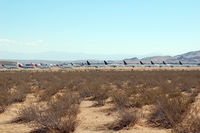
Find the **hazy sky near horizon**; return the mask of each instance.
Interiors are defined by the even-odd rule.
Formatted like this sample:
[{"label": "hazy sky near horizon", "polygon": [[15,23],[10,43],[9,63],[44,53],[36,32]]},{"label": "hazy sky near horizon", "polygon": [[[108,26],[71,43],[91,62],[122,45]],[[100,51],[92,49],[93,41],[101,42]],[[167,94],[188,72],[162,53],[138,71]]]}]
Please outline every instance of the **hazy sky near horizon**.
[{"label": "hazy sky near horizon", "polygon": [[0,0],[0,52],[27,53],[36,53],[54,51],[58,52],[94,54],[102,55],[144,55],[153,54],[157,55],[161,54],[168,55],[174,55],[195,50],[200,50],[200,0]]}]

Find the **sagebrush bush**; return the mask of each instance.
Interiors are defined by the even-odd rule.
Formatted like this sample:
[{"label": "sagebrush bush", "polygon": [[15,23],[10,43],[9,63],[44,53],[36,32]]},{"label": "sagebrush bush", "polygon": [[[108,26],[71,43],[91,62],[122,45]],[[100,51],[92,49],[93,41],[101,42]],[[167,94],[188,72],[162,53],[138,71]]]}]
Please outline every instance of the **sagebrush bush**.
[{"label": "sagebrush bush", "polygon": [[91,89],[90,89],[86,87],[85,88],[83,87],[84,88],[80,89],[79,93],[80,97],[85,98],[86,97],[90,97],[92,94]]},{"label": "sagebrush bush", "polygon": [[200,125],[199,106],[200,105],[199,103],[196,107],[191,110],[191,111],[192,112],[188,111],[186,116],[182,121],[182,122],[178,124],[172,129],[172,133],[199,133],[200,131]]},{"label": "sagebrush bush", "polygon": [[131,103],[131,101],[129,97],[130,95],[127,93],[123,91],[115,91],[117,92],[113,92],[112,95],[112,100],[115,105],[115,107],[120,108],[130,107]]},{"label": "sagebrush bush", "polygon": [[108,90],[104,88],[97,88],[99,87],[92,89],[92,95],[94,100],[97,101],[97,105],[101,105],[101,106],[105,104],[105,101],[108,97]]},{"label": "sagebrush bush", "polygon": [[36,121],[36,126],[39,128],[44,128],[49,130],[50,131],[66,133],[68,133],[75,130],[75,128],[78,122],[76,119],[79,109],[79,97],[76,96],[70,93],[60,96],[58,96],[55,100],[51,101],[48,103],[46,108],[35,105],[30,106],[21,110],[20,109],[19,116],[21,117],[17,118],[22,121],[28,122],[32,121]]},{"label": "sagebrush bush", "polygon": [[33,104],[30,104],[30,105],[26,107],[22,107],[18,112],[19,116],[16,120],[13,121],[15,122],[30,122],[34,120],[38,117],[37,114],[39,110],[39,107]]},{"label": "sagebrush bush", "polygon": [[118,114],[118,118],[116,122],[115,122],[108,126],[110,127],[107,128],[114,130],[120,130],[126,127],[131,127],[135,125],[137,123],[138,119],[138,112],[134,110],[135,111],[132,111],[120,110]]},{"label": "sagebrush bush", "polygon": [[159,126],[167,128],[171,128],[175,126],[180,123],[183,119],[184,117],[184,113],[188,110],[189,106],[187,99],[186,99],[183,97],[179,97],[173,98],[173,99],[167,96],[158,96],[155,104],[156,104],[157,109],[153,112],[151,117],[149,121],[155,125],[153,126]]}]

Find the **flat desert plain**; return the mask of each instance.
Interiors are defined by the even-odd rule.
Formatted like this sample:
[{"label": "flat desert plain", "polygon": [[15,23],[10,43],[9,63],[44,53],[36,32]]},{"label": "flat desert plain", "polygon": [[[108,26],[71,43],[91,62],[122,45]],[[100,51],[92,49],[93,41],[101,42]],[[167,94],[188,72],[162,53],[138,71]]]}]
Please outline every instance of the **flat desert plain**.
[{"label": "flat desert plain", "polygon": [[40,69],[24,70],[20,69],[14,70],[1,69],[0,76],[0,133],[87,133],[175,133],[199,133],[200,129],[200,68],[198,67],[139,67],[116,67],[118,68],[106,67],[95,68],[93,67],[80,67],[82,68],[64,69]]}]

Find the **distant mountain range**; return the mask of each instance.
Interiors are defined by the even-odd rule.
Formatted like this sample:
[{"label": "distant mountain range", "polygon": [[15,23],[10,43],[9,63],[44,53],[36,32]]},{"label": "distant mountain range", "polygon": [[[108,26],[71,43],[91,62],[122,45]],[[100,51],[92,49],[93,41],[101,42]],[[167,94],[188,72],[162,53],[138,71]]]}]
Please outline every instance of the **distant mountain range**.
[{"label": "distant mountain range", "polygon": [[176,63],[180,61],[182,61],[184,63],[200,63],[200,51],[194,51],[186,53],[180,55],[172,56],[157,56],[147,57],[140,59],[139,59],[135,57],[136,58],[125,59],[127,62],[132,63],[138,63],[139,61],[143,61],[145,63],[150,63],[148,62],[152,61],[156,63],[162,63],[164,61],[168,63]]},{"label": "distant mountain range", "polygon": [[[0,64],[9,64],[18,62],[23,63],[31,63],[29,62],[36,63],[45,63],[49,64],[62,63],[71,63],[69,62],[77,63],[86,62],[87,59],[90,58],[92,59],[91,54],[90,56],[82,54],[78,54],[74,55],[75,54],[54,53],[49,56],[48,55],[50,54],[43,53],[42,56],[29,54],[18,54],[20,55],[18,58],[18,59],[7,59],[3,57],[7,57],[5,56],[9,54],[9,55],[12,53],[8,53],[7,54],[3,54],[1,55],[5,55],[0,57],[4,60],[0,60]],[[180,61],[182,61],[184,63],[200,63],[200,50],[198,51],[194,51],[186,53],[180,55],[172,56],[153,56],[142,58],[140,59],[136,57],[133,58],[123,59],[127,61],[127,63],[139,63],[139,61],[141,61],[145,63],[150,63],[150,61],[153,61],[155,63],[161,63],[164,61],[167,63],[177,63]],[[19,60],[18,61],[19,57],[22,59],[24,58],[21,57],[26,57],[32,55],[36,60],[33,59]],[[122,61],[120,60],[106,60],[110,63],[122,63]],[[88,60],[92,63],[103,63],[103,60]],[[40,57],[44,57],[52,59],[52,60],[45,60],[40,59]],[[73,57],[74,60],[68,60],[66,59],[67,57]],[[59,57],[59,59],[55,59],[55,57]],[[81,57],[83,59],[78,59]],[[63,60],[58,60],[61,59]],[[101,56],[100,54],[99,56]],[[117,56],[116,54],[115,56]],[[69,58],[71,59],[73,58]]]}]

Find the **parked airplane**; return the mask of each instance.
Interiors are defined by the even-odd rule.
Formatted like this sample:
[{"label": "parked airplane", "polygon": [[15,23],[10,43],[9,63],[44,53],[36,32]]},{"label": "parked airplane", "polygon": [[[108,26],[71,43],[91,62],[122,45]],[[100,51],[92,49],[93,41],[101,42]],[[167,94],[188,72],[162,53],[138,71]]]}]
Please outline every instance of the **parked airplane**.
[{"label": "parked airplane", "polygon": [[[79,67],[83,66],[85,64],[81,63],[82,64],[78,63],[74,64],[76,63],[71,63],[69,64],[68,65],[66,68]],[[66,65],[65,64],[65,66],[66,66]]]},{"label": "parked airplane", "polygon": [[58,67],[64,69],[68,68],[72,68],[72,65],[61,65]]},{"label": "parked airplane", "polygon": [[41,64],[43,63],[37,65],[39,66],[36,68],[44,69],[48,68],[53,67],[53,65],[51,66],[47,64]]},{"label": "parked airplane", "polygon": [[87,65],[90,66],[92,64],[88,61],[86,61]]},{"label": "parked airplane", "polygon": [[140,63],[141,65],[145,65],[144,64],[141,60]]},{"label": "parked airplane", "polygon": [[5,68],[5,66],[6,65],[2,64],[1,63],[0,68]]},{"label": "parked airplane", "polygon": [[152,61],[151,60],[151,65],[155,65],[156,64]]},{"label": "parked airplane", "polygon": [[100,64],[99,66],[103,66],[101,67],[105,66],[116,67],[120,65],[118,64],[119,65],[115,64],[109,63],[108,62],[104,60],[104,64]]},{"label": "parked airplane", "polygon": [[98,64],[94,64],[90,63],[87,59],[86,64],[86,66],[89,67],[93,67],[97,68],[101,66],[101,65],[97,63]]},{"label": "parked airplane", "polygon": [[5,67],[8,69],[17,69],[19,68],[15,65],[9,65]]},{"label": "parked airplane", "polygon": [[123,61],[123,62],[126,67],[127,63],[124,59]]},{"label": "parked airplane", "polygon": [[163,61],[163,65],[167,65],[165,61]]},{"label": "parked airplane", "polygon": [[132,67],[136,67],[132,64],[128,64],[124,59],[123,62],[124,66]]},{"label": "parked airplane", "polygon": [[13,64],[8,65],[2,64],[1,63],[1,68],[12,69],[17,69],[17,66]]},{"label": "parked airplane", "polygon": [[29,64],[18,64],[18,67],[21,68],[27,69],[30,68],[35,68],[35,66],[31,63]]},{"label": "parked airplane", "polygon": [[152,60],[151,62],[152,67],[153,66],[162,67],[162,64],[158,64],[153,62]]},{"label": "parked airplane", "polygon": [[23,68],[35,68],[35,66],[32,62],[29,64],[30,63],[26,64],[20,64],[17,66],[21,66]]},{"label": "parked airplane", "polygon": [[104,59],[104,63],[107,67],[108,64]]},{"label": "parked airplane", "polygon": [[173,67],[173,66],[169,64],[164,61],[163,61],[161,65],[159,66],[162,67],[169,67],[167,66]]},{"label": "parked airplane", "polygon": [[86,65],[84,66],[89,67],[94,67],[98,68],[99,67],[109,66],[113,66],[113,64],[109,64],[108,62],[104,60],[103,63],[98,63],[100,62],[94,63],[92,63],[88,61],[86,61]]},{"label": "parked airplane", "polygon": [[179,60],[179,65],[183,65],[184,64],[180,61]]}]

